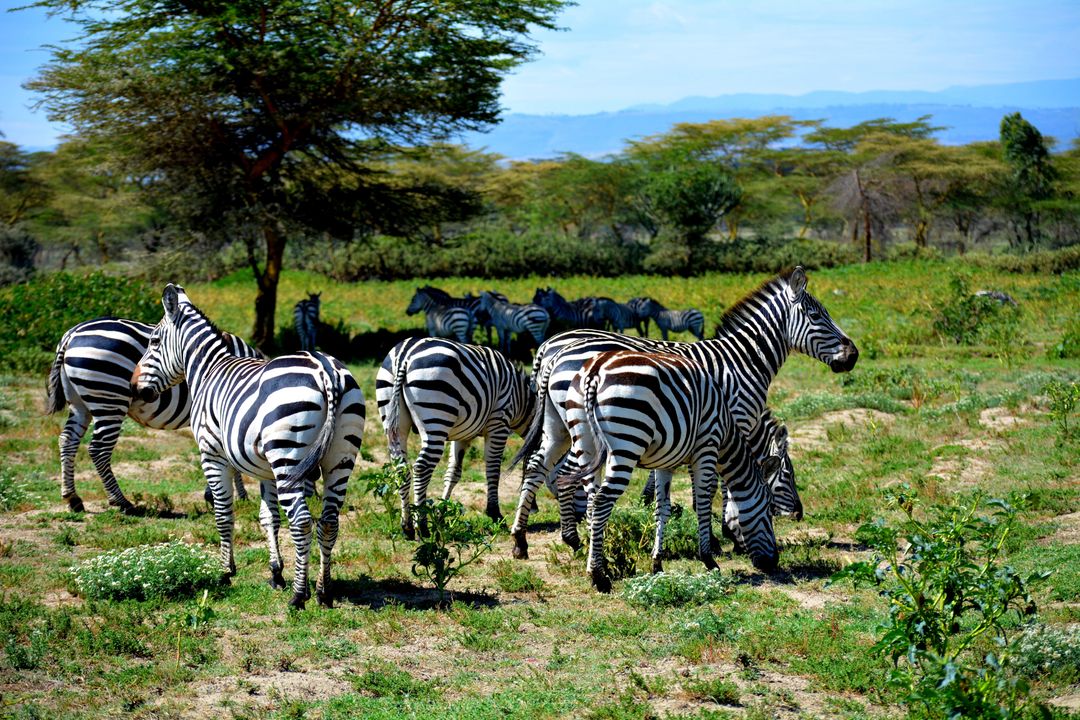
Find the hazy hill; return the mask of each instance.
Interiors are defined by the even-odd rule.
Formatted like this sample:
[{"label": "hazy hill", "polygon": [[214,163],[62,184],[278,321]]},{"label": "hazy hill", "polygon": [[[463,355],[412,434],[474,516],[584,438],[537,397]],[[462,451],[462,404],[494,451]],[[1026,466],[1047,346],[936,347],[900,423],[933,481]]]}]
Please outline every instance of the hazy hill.
[{"label": "hazy hill", "polygon": [[801,119],[822,119],[829,125],[842,127],[882,116],[908,122],[924,115],[932,115],[934,124],[948,127],[937,135],[943,143],[958,144],[997,138],[1002,115],[1018,110],[1044,134],[1056,138],[1061,149],[1080,136],[1080,79],[1007,84],[948,88],[939,92],[874,91],[859,93],[819,91],[797,96],[770,94],[737,94],[714,97],[689,97],[667,105],[640,105],[618,112],[587,115],[541,115],[509,114],[492,132],[466,134],[464,141],[474,147],[483,147],[513,159],[544,158],[568,151],[594,157],[621,150],[626,139],[664,132],[677,122],[703,122],[711,119],[781,114]]}]

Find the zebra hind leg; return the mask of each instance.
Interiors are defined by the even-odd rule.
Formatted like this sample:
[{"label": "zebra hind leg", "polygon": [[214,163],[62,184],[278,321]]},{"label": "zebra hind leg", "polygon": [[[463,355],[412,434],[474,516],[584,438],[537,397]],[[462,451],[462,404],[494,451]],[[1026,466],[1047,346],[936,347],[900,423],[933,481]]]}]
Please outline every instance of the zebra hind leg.
[{"label": "zebra hind leg", "polygon": [[75,460],[79,446],[89,424],[89,414],[85,409],[72,406],[67,420],[59,438],[61,465],[61,498],[66,500],[71,511],[81,513],[85,511],[84,503],[76,492],[74,470]]},{"label": "zebra hind leg", "polygon": [[223,582],[228,582],[236,573],[233,545],[234,516],[233,511],[233,490],[231,479],[232,470],[223,459],[204,455],[202,462],[204,472],[213,493],[215,522],[220,538],[220,555],[223,571]]},{"label": "zebra hind leg", "polygon": [[134,505],[125,497],[111,468],[111,458],[117,442],[124,416],[95,417],[93,430],[89,450],[89,454],[103,482],[110,506],[116,507],[126,514],[132,514],[135,509]]},{"label": "zebra hind leg", "polygon": [[670,489],[672,474],[670,470],[655,470],[649,475],[655,478],[656,501],[655,514],[656,527],[652,555],[652,573],[662,572],[663,537],[667,521],[670,515]]},{"label": "zebra hind leg", "polygon": [[310,595],[308,584],[308,566],[313,527],[313,519],[303,495],[304,485],[303,480],[291,487],[283,487],[280,478],[278,482],[279,499],[288,519],[295,552],[293,588],[293,594],[288,604],[292,609],[303,610]]},{"label": "zebra hind leg", "polygon": [[283,575],[283,566],[278,539],[281,521],[277,493],[276,481],[262,480],[260,484],[260,493],[261,497],[259,517],[260,523],[268,540],[270,578],[269,583],[270,587],[276,590],[283,590],[287,587]]}]

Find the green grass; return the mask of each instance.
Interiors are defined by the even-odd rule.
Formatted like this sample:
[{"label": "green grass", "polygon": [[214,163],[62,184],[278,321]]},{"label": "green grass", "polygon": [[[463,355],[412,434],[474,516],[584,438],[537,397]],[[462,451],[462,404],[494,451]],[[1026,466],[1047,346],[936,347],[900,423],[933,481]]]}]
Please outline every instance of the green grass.
[{"label": "green grass", "polygon": [[[893,716],[898,699],[885,685],[890,663],[870,652],[886,608],[875,592],[825,584],[832,571],[865,555],[853,538],[856,526],[884,512],[882,489],[908,482],[930,503],[981,489],[993,494],[1027,493],[1024,523],[1009,544],[1009,561],[1024,572],[1047,566],[1056,571],[1037,600],[1041,622],[1056,628],[1080,621],[1073,603],[1080,594],[1080,553],[1074,514],[1080,509],[1080,449],[1060,440],[1039,391],[1049,379],[1080,380],[1080,361],[1046,359],[1080,304],[1080,275],[1045,277],[974,271],[972,286],[1001,288],[1020,300],[1028,324],[1026,353],[1011,368],[996,360],[990,347],[944,345],[932,330],[933,304],[946,297],[951,263],[904,262],[813,272],[809,286],[864,351],[856,372],[843,377],[804,357],[792,356],[770,389],[770,403],[792,432],[792,453],[807,518],[775,524],[784,545],[779,576],[766,579],[740,557],[719,558],[732,592],[685,605],[630,604],[623,598],[630,581],[617,581],[610,597],[594,594],[584,573],[584,555],[571,553],[557,540],[557,506],[542,490],[527,562],[511,561],[508,537],[452,584],[455,601],[450,610],[435,610],[435,595],[411,575],[412,544],[399,537],[396,518],[361,490],[386,455],[374,403],[375,360],[350,365],[369,401],[363,461],[351,480],[333,572],[339,594],[336,609],[285,613],[286,596],[266,586],[268,557],[258,519],[258,499],[236,505],[237,576],[208,596],[214,615],[204,626],[190,627],[196,599],[88,603],[74,594],[69,567],[102,552],[175,539],[194,544],[218,542],[213,519],[203,500],[198,456],[188,435],[126,426],[115,457],[122,489],[148,511],[130,518],[105,507],[105,495],[83,447],[78,456],[78,488],[91,512],[71,515],[60,500],[56,441],[64,416],[40,416],[41,377],[5,376],[0,401],[0,524],[0,682],[5,686],[1,715],[19,717],[180,716],[195,710],[228,718],[459,718],[660,718],[677,702],[675,717]],[[766,276],[719,275],[701,278],[530,278],[489,284],[461,277],[434,283],[456,293],[493,286],[519,301],[549,283],[570,296],[599,293],[622,299],[647,292],[673,307],[700,306],[710,322]],[[307,290],[323,290],[323,317],[344,320],[354,333],[421,328],[422,319],[402,313],[416,282],[338,284],[311,275],[285,272],[278,307],[286,309]],[[190,294],[223,328],[243,333],[251,329],[253,286],[246,272],[213,284],[187,283]],[[473,514],[483,511],[482,466],[474,452],[455,495]],[[627,531],[651,537],[649,512],[632,507],[646,475],[639,471],[617,508],[633,520]],[[673,544],[664,569],[675,576],[702,576],[705,568]],[[1038,677],[1032,690],[1042,697],[1069,694],[1072,674]],[[1009,413],[1020,422],[994,431],[979,417],[987,407]],[[676,473],[672,501],[691,507],[686,473]],[[504,515],[513,516],[516,470],[500,497]],[[307,694],[285,682],[296,677],[329,689]],[[292,545],[282,531],[287,579],[292,579]],[[778,689],[768,678],[795,677],[797,690]],[[671,537],[693,539],[692,521]]]}]

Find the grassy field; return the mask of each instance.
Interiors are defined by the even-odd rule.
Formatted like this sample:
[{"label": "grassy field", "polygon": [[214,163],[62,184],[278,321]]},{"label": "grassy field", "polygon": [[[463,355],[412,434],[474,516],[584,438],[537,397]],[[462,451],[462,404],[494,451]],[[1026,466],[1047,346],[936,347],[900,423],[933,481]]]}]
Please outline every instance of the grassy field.
[{"label": "grassy field", "polygon": [[[1080,311],[1080,273],[1046,277],[973,272],[970,287],[1005,290],[1018,300],[1022,321],[1009,340],[962,346],[943,341],[932,325],[959,265],[922,262],[860,266],[812,273],[809,286],[863,351],[857,370],[842,377],[804,356],[792,356],[772,387],[771,404],[788,426],[806,519],[776,524],[785,545],[779,574],[762,576],[744,558],[725,556],[720,564],[732,587],[720,600],[659,608],[628,603],[620,581],[610,597],[590,590],[583,562],[558,541],[556,503],[542,495],[530,535],[530,561],[511,561],[508,536],[499,535],[493,551],[452,582],[453,605],[439,610],[434,591],[411,574],[412,545],[395,533],[396,520],[362,490],[387,457],[373,402],[375,362],[353,365],[370,408],[362,461],[352,480],[334,566],[337,608],[286,613],[286,595],[267,588],[267,556],[254,501],[238,502],[238,574],[231,586],[212,590],[202,612],[196,600],[91,602],[77,595],[69,568],[102,552],[173,539],[214,547],[218,534],[201,496],[203,481],[190,435],[144,430],[127,421],[113,463],[126,495],[146,509],[145,517],[127,517],[109,509],[84,447],[78,459],[77,485],[89,512],[73,515],[59,499],[56,439],[64,416],[41,416],[44,377],[6,376],[0,389],[0,715],[24,718],[170,717],[243,718],[550,718],[891,717],[904,715],[898,692],[886,683],[892,662],[871,651],[887,610],[876,590],[826,582],[834,571],[869,554],[854,537],[857,526],[880,515],[895,519],[882,494],[907,482],[926,506],[973,494],[1028,494],[1021,524],[1006,546],[1008,562],[1024,571],[1044,567],[1055,572],[1036,594],[1040,623],[1067,630],[1080,620],[1080,438],[1064,434],[1051,411],[1047,382],[1080,380],[1080,361],[1047,358]],[[702,307],[710,324],[765,276],[718,275],[691,279],[632,277],[615,280],[530,278],[496,285],[513,300],[527,300],[537,286],[552,285],[565,294],[653,295],[671,307]],[[312,275],[286,273],[282,281],[278,318],[309,290],[323,290],[323,320],[341,321],[357,335],[422,327],[422,318],[403,315],[415,283],[337,284]],[[251,328],[253,283],[239,274],[213,284],[187,283],[189,296],[225,329],[244,332]],[[1032,692],[1063,717],[1080,706],[1080,670],[1033,677]],[[474,450],[455,496],[476,514],[484,509],[482,463]],[[434,283],[454,293],[488,288],[477,280],[457,279]],[[503,513],[513,511],[516,476],[501,489]],[[701,573],[696,560],[667,561],[668,571]],[[675,502],[689,503],[685,477],[676,476]],[[634,506],[637,486],[619,504]]]}]

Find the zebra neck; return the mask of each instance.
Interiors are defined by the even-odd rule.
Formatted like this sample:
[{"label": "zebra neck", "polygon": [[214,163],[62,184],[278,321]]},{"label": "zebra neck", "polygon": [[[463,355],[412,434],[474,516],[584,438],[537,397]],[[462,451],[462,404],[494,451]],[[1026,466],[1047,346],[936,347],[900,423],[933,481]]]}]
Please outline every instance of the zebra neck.
[{"label": "zebra neck", "polygon": [[227,346],[220,334],[209,322],[201,318],[190,318],[184,327],[183,338],[185,375],[193,397],[197,394],[199,386],[209,370],[221,360],[230,356]]},{"label": "zebra neck", "polygon": [[743,376],[752,386],[767,389],[786,360],[790,351],[790,344],[787,337],[789,306],[778,294],[771,297],[761,299],[759,303],[745,302],[740,308],[738,313],[724,319],[723,336],[719,339],[740,354],[743,362],[733,364],[732,371]]}]

